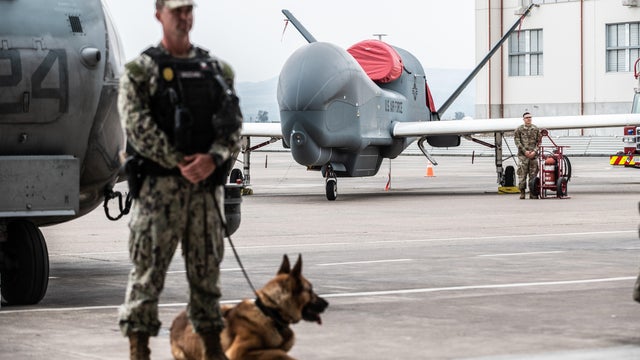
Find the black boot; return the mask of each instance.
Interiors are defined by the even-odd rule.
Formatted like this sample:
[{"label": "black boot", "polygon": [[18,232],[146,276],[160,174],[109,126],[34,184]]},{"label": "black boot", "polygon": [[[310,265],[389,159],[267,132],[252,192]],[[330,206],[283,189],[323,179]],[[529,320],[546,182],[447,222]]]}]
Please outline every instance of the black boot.
[{"label": "black boot", "polygon": [[140,332],[136,332],[129,335],[130,347],[130,360],[150,360],[150,350],[148,346],[149,342],[149,334]]},{"label": "black boot", "polygon": [[200,336],[202,340],[203,346],[203,360],[228,360],[222,348],[220,340],[220,332],[208,332],[206,333],[201,333]]}]

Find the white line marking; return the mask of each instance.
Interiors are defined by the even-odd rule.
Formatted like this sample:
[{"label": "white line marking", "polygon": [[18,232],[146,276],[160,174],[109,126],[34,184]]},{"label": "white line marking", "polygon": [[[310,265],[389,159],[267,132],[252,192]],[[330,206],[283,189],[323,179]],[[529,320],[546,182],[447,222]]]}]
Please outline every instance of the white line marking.
[{"label": "white line marking", "polygon": [[105,255],[124,254],[128,255],[129,251],[115,251],[111,252],[96,252],[76,253],[69,253],[51,254],[49,255],[50,259],[52,257],[73,256],[88,256]]},{"label": "white line marking", "polygon": [[490,257],[511,256],[529,255],[548,254],[563,253],[567,251],[546,251],[542,252],[532,252],[512,253],[492,254],[476,255],[479,257]]},{"label": "white line marking", "polygon": [[[220,272],[228,272],[241,271],[241,269],[239,268],[226,268],[224,269],[220,269]],[[167,271],[167,274],[182,274],[186,273],[186,270],[178,270],[174,271]]]},{"label": "white line marking", "polygon": [[[120,308],[120,305],[106,305],[104,306],[73,307],[61,308],[37,309],[7,310],[5,311],[6,307],[0,311],[0,316],[5,314],[26,313],[70,312],[81,311],[111,310],[116,310]],[[186,307],[187,303],[169,303],[167,304],[159,304],[158,307]],[[220,304],[231,304],[238,303],[242,300],[227,300],[223,301],[220,301]]]},{"label": "white line marking", "polygon": [[[536,234],[516,235],[501,235],[497,236],[471,237],[438,238],[428,239],[369,241],[353,243],[351,242],[334,242],[312,243],[305,244],[303,243],[270,245],[259,245],[237,246],[236,249],[253,249],[276,248],[286,248],[303,247],[320,246],[324,247],[333,246],[356,245],[369,244],[367,245],[384,244],[417,243],[426,242],[449,241],[482,240],[516,239],[529,238],[551,237],[558,236],[577,236],[600,235],[627,234],[637,234],[637,230],[621,230],[619,231],[587,232],[565,233]],[[128,251],[116,251],[112,252],[98,252],[49,254],[49,257],[76,256],[109,255],[121,254],[128,255]]]},{"label": "white line marking", "polygon": [[334,242],[312,243],[279,244],[275,245],[259,245],[237,246],[236,249],[256,249],[279,248],[307,247],[316,246],[320,247],[339,246],[346,246],[388,244],[415,243],[446,241],[461,241],[474,240],[478,241],[487,240],[516,239],[530,238],[551,237],[601,235],[628,234],[633,234],[637,236],[637,230],[622,230],[618,231],[588,232],[564,233],[538,234],[516,235],[485,236],[481,237],[472,236],[468,237],[441,238],[427,239],[399,240],[359,241],[357,243],[351,242]]},{"label": "white line marking", "polygon": [[318,264],[315,266],[331,266],[342,265],[363,264],[385,263],[394,262],[404,262],[413,261],[413,259],[391,259],[389,260],[383,260],[361,261],[348,262],[330,263]]},{"label": "white line marking", "polygon": [[372,296],[392,295],[411,294],[435,292],[468,290],[493,289],[512,288],[534,286],[555,286],[560,285],[583,284],[605,282],[622,281],[633,280],[637,277],[618,277],[614,278],[589,279],[581,280],[572,280],[562,281],[542,282],[520,283],[504,284],[482,285],[458,286],[453,287],[431,288],[396,290],[365,292],[344,293],[340,294],[328,294],[322,295],[322,297],[329,298],[349,297]]},{"label": "white line marking", "polygon": [[[635,280],[636,276],[630,277],[622,277],[591,279],[524,283],[499,284],[460,286],[433,288],[407,289],[380,291],[343,293],[325,294],[319,294],[325,298],[339,298],[354,297],[377,296],[426,293],[467,290],[496,289],[526,287],[549,286],[554,286],[580,284],[585,284]],[[77,307],[61,308],[52,308],[11,310],[0,309],[0,317],[6,314],[25,313],[63,312],[82,311],[109,310],[119,309],[119,305],[108,305],[104,306]],[[185,307],[187,303],[170,303],[157,305],[160,307],[166,308],[173,307]],[[219,303],[224,304],[231,304],[238,303],[242,300],[226,300]]]}]

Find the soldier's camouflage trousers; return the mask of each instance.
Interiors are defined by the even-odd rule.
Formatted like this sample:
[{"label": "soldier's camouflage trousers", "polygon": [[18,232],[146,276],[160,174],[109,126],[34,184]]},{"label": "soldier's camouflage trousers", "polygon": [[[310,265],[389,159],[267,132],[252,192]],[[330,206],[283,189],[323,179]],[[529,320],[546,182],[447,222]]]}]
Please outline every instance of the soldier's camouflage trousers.
[{"label": "soldier's camouflage trousers", "polygon": [[158,318],[158,299],[164,285],[166,273],[178,244],[181,242],[190,294],[187,312],[196,332],[210,332],[222,329],[223,325],[219,307],[219,301],[221,294],[219,286],[219,265],[223,258],[224,244],[223,232],[217,210],[224,219],[223,190],[222,186],[216,186],[215,191],[218,206],[216,210],[212,191],[210,187],[190,184],[186,179],[175,176],[157,177],[149,176],[142,186],[139,198],[134,205],[130,222],[129,252],[133,267],[130,273],[124,302],[119,311],[119,322],[122,333],[126,336],[133,332],[145,332],[153,336],[157,335],[161,324]]},{"label": "soldier's camouflage trousers", "polygon": [[518,184],[519,190],[526,190],[528,183],[538,175],[539,167],[537,158],[530,159],[523,155],[518,156],[519,161],[519,165],[517,171],[517,175],[519,180]]}]

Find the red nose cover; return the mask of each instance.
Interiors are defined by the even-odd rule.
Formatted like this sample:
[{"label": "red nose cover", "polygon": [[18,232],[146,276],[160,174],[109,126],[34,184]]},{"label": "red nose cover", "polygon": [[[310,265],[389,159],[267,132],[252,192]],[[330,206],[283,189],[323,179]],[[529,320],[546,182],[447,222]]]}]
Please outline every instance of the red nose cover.
[{"label": "red nose cover", "polygon": [[350,47],[347,51],[354,57],[364,70],[371,80],[376,82],[387,83],[396,80],[402,74],[403,66],[402,59],[395,49],[389,45],[379,40],[364,40]]}]

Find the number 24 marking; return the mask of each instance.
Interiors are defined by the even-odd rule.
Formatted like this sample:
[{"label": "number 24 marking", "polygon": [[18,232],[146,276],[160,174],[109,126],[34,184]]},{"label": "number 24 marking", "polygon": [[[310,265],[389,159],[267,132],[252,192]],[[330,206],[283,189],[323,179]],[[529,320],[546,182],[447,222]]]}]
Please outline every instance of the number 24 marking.
[{"label": "number 24 marking", "polygon": [[[68,68],[67,55],[65,49],[51,49],[36,69],[31,76],[31,97],[34,99],[57,99],[59,102],[59,112],[64,113],[68,112],[69,91]],[[20,53],[17,49],[11,49],[7,50],[0,50],[0,61],[8,59],[10,64],[11,75],[0,75],[0,87],[12,87],[16,86],[21,82],[23,77]],[[20,101],[9,103],[0,103],[0,114],[12,114],[25,112],[24,98]],[[58,76],[59,88],[43,88],[42,83],[52,69],[57,59],[58,66]],[[25,92],[24,96],[29,96]]]}]

